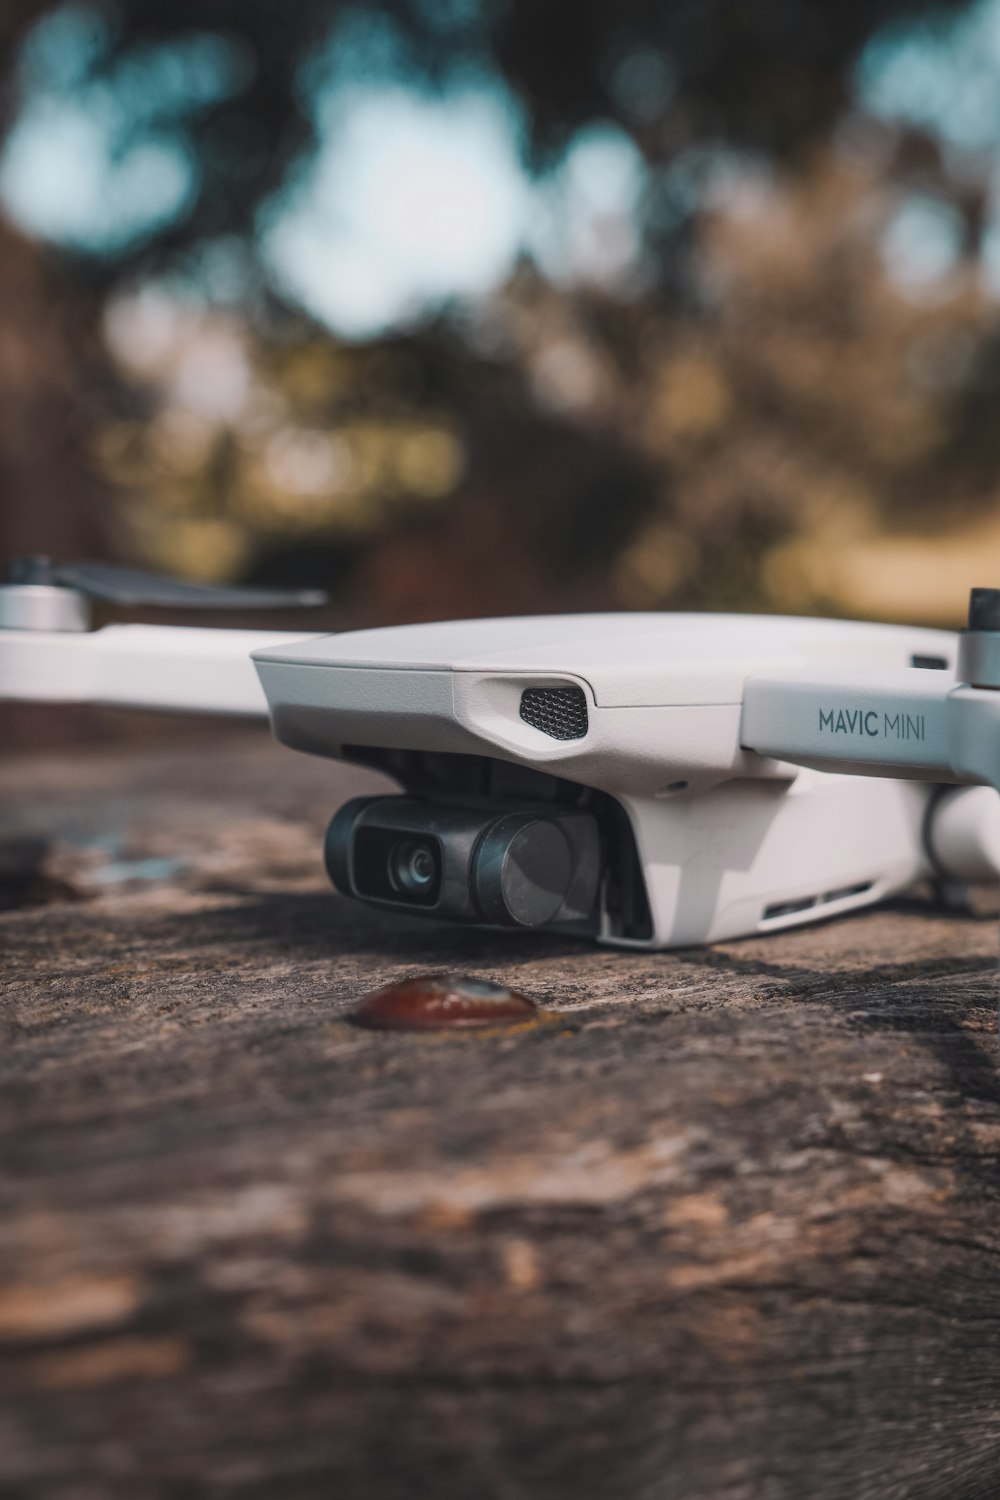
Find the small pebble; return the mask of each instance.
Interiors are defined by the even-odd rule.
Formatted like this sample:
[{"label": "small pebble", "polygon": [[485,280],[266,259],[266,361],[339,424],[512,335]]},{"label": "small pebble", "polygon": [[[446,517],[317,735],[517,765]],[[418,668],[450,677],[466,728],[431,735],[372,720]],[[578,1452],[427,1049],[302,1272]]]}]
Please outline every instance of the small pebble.
[{"label": "small pebble", "polygon": [[349,1018],[353,1024],[371,1029],[404,1031],[484,1028],[529,1020],[538,1015],[538,1009],[534,1002],[522,994],[490,981],[467,976],[431,974],[399,982],[366,994],[350,1012]]}]

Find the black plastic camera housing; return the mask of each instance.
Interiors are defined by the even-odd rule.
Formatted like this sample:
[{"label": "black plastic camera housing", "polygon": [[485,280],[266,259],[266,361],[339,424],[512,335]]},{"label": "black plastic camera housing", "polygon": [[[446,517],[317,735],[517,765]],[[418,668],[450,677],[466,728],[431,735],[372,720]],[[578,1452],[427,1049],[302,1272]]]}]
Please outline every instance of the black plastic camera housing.
[{"label": "black plastic camera housing", "polygon": [[333,884],[341,892],[380,907],[418,912],[448,920],[501,926],[591,929],[595,926],[602,871],[602,845],[598,821],[592,813],[553,806],[489,802],[448,803],[407,796],[356,798],[340,809],[329,826],[325,849],[326,865]]}]

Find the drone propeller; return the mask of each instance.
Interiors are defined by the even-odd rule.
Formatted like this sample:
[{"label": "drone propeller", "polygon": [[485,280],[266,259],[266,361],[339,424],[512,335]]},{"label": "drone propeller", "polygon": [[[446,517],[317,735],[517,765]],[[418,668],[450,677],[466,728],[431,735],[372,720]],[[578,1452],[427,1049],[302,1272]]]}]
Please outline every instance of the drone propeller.
[{"label": "drone propeller", "polygon": [[158,576],[140,570],[94,563],[58,564],[45,557],[29,557],[16,560],[9,567],[6,583],[13,586],[41,586],[63,588],[96,600],[126,607],[158,607],[180,609],[256,610],[317,607],[327,602],[328,595],[318,590],[215,586]]}]

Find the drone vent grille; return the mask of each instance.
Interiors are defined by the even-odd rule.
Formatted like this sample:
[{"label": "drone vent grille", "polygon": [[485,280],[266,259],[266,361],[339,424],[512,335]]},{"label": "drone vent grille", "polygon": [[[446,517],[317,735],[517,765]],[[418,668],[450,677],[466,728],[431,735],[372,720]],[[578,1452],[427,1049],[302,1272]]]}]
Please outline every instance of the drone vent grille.
[{"label": "drone vent grille", "polygon": [[588,729],[588,715],[584,691],[575,685],[559,688],[531,688],[523,691],[520,703],[520,718],[549,737],[559,740],[575,740],[585,736]]}]

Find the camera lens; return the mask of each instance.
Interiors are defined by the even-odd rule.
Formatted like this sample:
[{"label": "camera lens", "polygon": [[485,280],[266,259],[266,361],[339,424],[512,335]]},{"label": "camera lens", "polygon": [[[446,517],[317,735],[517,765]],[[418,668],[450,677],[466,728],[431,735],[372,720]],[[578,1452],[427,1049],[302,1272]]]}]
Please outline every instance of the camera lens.
[{"label": "camera lens", "polygon": [[433,887],[437,874],[437,860],[434,849],[425,841],[403,840],[393,845],[388,854],[388,872],[390,881],[394,889],[416,899],[427,898]]}]

